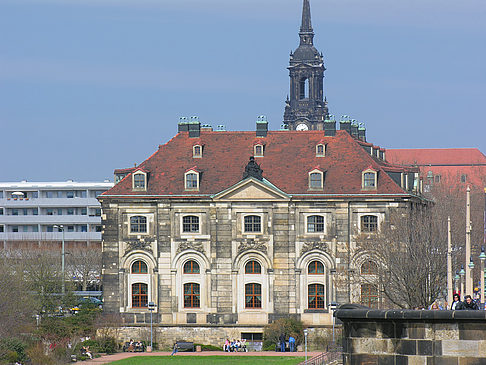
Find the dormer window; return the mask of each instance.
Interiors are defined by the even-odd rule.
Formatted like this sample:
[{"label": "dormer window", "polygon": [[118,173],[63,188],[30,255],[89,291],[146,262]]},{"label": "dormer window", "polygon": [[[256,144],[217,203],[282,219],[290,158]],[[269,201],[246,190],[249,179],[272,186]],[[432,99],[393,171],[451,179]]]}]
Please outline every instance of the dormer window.
[{"label": "dormer window", "polygon": [[324,144],[318,144],[316,147],[316,157],[325,157],[326,147],[326,145]]},{"label": "dormer window", "polygon": [[202,156],[202,151],[203,149],[201,145],[194,145],[193,148],[193,158],[201,158]]},{"label": "dormer window", "polygon": [[264,146],[260,144],[256,144],[254,147],[254,156],[257,157],[263,157],[264,155]]},{"label": "dormer window", "polygon": [[317,169],[315,169],[309,173],[309,189],[312,190],[322,190],[323,188],[323,172]]},{"label": "dormer window", "polygon": [[370,190],[378,188],[377,187],[377,172],[371,169],[369,169],[362,172],[362,189],[366,189]]},{"label": "dormer window", "polygon": [[132,178],[133,180],[132,182],[133,190],[146,190],[146,173],[139,171],[135,173],[134,173]]},{"label": "dormer window", "polygon": [[199,190],[199,174],[197,171],[193,170],[189,170],[189,171],[185,173],[185,190]]}]

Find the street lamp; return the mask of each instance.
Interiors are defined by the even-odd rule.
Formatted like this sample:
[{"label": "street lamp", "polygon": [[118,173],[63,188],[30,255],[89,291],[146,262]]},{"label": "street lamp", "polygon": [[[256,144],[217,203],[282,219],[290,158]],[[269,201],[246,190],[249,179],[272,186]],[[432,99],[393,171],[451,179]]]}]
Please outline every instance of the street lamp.
[{"label": "street lamp", "polygon": [[308,329],[304,329],[304,333],[305,343],[305,364],[307,364],[307,341]]},{"label": "street lamp", "polygon": [[465,271],[463,266],[461,266],[461,271],[460,269],[459,274],[461,277],[461,295],[463,295],[464,291],[463,293],[464,287],[464,279]]},{"label": "street lamp", "polygon": [[486,257],[485,249],[483,245],[479,257],[481,265],[480,274],[480,284],[481,289],[480,296],[480,301],[483,301],[483,303],[486,303],[486,301],[483,299],[484,295],[485,288],[484,269],[484,265]]},{"label": "street lamp", "polygon": [[456,271],[456,275],[454,276],[455,284],[456,294],[459,290],[459,284],[460,276],[458,271]]},{"label": "street lamp", "polygon": [[58,228],[57,229],[62,231],[62,239],[61,258],[61,262],[62,280],[62,293],[64,296],[65,292],[65,241],[64,226],[62,225],[54,225],[54,228]]},{"label": "street lamp", "polygon": [[148,304],[148,308],[150,312],[151,316],[150,317],[150,351],[147,349],[148,352],[151,352],[153,347],[153,333],[152,322],[153,324],[152,318],[152,314],[156,306],[154,302],[149,302]]}]

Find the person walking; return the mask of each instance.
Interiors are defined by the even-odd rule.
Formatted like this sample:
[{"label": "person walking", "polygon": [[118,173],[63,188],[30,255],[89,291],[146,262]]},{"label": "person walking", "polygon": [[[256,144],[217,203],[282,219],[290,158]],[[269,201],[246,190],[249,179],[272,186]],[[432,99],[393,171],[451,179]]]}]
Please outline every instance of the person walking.
[{"label": "person walking", "polygon": [[290,336],[289,339],[289,348],[290,352],[294,352],[295,350],[295,338],[292,336]]},{"label": "person walking", "polygon": [[285,338],[285,334],[283,332],[280,336],[279,341],[280,339],[280,348],[281,352],[285,352],[286,344]]}]

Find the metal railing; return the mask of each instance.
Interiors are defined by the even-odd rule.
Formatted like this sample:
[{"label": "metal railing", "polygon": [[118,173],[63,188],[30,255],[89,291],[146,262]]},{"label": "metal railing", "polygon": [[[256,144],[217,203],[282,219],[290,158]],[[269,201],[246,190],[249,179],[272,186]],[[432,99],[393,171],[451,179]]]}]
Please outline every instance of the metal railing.
[{"label": "metal railing", "polygon": [[327,352],[318,355],[306,361],[299,363],[299,365],[323,365],[334,364],[342,363],[342,350],[341,348],[337,348]]}]

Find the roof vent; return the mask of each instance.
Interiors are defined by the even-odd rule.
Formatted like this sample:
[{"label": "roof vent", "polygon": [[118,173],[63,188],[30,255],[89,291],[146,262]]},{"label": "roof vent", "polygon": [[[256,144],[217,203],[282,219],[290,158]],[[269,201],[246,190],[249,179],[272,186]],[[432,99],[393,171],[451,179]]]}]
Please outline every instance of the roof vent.
[{"label": "roof vent", "polygon": [[226,131],[226,129],[225,125],[218,125],[217,127],[217,131]]},{"label": "roof vent", "polygon": [[206,131],[213,131],[213,130],[212,126],[208,124],[203,124],[205,125],[201,125],[201,130]]},{"label": "roof vent", "polygon": [[268,124],[267,117],[263,115],[259,115],[256,122],[256,137],[265,137],[267,136],[268,128]]}]

